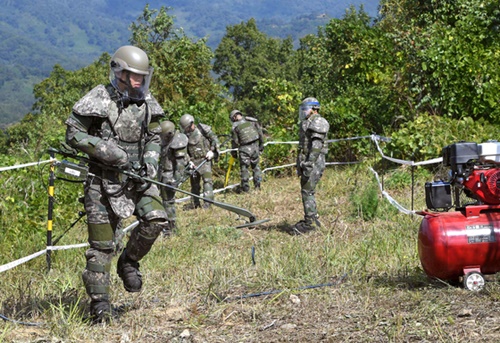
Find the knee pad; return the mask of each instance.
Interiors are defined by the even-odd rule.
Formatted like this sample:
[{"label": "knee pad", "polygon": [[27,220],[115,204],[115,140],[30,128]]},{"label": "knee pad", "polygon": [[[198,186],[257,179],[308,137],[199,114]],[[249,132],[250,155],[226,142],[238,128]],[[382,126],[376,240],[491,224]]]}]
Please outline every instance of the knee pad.
[{"label": "knee pad", "polygon": [[168,217],[163,205],[163,201],[161,197],[154,197],[144,196],[139,201],[136,206],[137,213],[140,218],[146,221],[162,221],[162,220],[166,222]]}]

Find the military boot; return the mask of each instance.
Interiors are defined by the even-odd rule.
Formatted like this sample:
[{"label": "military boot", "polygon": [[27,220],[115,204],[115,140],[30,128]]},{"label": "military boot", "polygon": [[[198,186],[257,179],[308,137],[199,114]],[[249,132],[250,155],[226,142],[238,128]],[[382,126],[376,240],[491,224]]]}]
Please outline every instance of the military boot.
[{"label": "military boot", "polygon": [[317,216],[313,217],[307,217],[307,215],[304,219],[298,222],[292,227],[292,232],[290,233],[297,235],[306,234],[317,229],[321,227],[321,226],[318,219],[317,220]]},{"label": "military boot", "polygon": [[96,300],[92,299],[90,305],[90,317],[92,324],[107,323],[111,322],[112,314],[112,308],[107,298],[103,299]]},{"label": "military boot", "polygon": [[173,235],[174,235],[176,228],[176,221],[174,220],[170,220],[169,219],[168,224],[162,231],[163,238],[164,237],[169,237]]},{"label": "military boot", "polygon": [[130,259],[126,254],[126,248],[120,256],[118,261],[117,268],[117,272],[120,278],[122,279],[124,287],[128,292],[139,292],[142,287],[142,275],[139,270],[139,263]]}]

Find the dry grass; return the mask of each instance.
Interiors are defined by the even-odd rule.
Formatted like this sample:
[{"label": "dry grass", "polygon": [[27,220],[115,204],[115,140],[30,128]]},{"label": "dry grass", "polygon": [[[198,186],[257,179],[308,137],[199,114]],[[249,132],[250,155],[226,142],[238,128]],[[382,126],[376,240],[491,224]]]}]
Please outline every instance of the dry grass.
[{"label": "dry grass", "polygon": [[[119,315],[111,324],[90,326],[82,319],[88,314],[88,301],[79,276],[84,264],[83,250],[55,252],[52,272],[45,273],[44,259],[40,258],[2,274],[1,313],[9,318],[43,325],[29,326],[4,322],[0,338],[7,342],[305,342],[490,342],[500,340],[500,317],[497,310],[500,288],[497,282],[489,282],[483,292],[475,293],[428,278],[422,272],[416,247],[420,218],[399,213],[381,198],[375,219],[362,221],[350,200],[352,194],[363,190],[373,179],[367,168],[336,168],[327,170],[317,190],[317,197],[323,228],[306,236],[292,236],[285,231],[303,216],[298,179],[290,177],[265,180],[261,191],[240,195],[232,193],[217,195],[217,200],[249,209],[260,219],[269,218],[273,220],[255,228],[233,229],[245,219],[216,207],[209,210],[178,211],[178,234],[170,239],[159,239],[150,253],[141,263],[145,284],[140,294],[126,293],[114,271],[111,297]],[[408,187],[404,185],[389,192],[407,208],[411,203]],[[60,245],[85,241],[83,225],[74,228]],[[423,185],[418,184],[415,208],[423,208]]]}]

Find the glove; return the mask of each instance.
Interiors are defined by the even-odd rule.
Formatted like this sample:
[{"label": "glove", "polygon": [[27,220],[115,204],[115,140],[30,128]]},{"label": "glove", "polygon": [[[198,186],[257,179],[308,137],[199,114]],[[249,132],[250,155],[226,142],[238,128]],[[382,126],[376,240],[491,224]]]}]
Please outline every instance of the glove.
[{"label": "glove", "polygon": [[210,161],[214,156],[214,155],[213,151],[209,150],[206,155],[206,159]]},{"label": "glove", "polygon": [[300,166],[302,171],[302,175],[305,177],[310,177],[313,167],[313,163],[309,161],[306,162],[304,161],[300,163]]},{"label": "glove", "polygon": [[100,140],[95,146],[93,154],[89,154],[97,158],[105,164],[113,166],[117,166],[119,168],[123,168],[129,164],[128,154],[125,150],[112,141]]},{"label": "glove", "polygon": [[[151,183],[145,180],[144,181],[144,177],[149,178],[154,178],[155,175],[151,175],[149,174],[154,174],[154,167],[146,162],[146,166],[140,167],[140,170],[135,173],[141,177],[134,179],[135,184],[135,188],[137,192],[143,192],[147,190],[151,185]],[[138,164],[139,163],[135,164],[133,169],[136,170]]]},{"label": "glove", "polygon": [[191,161],[189,161],[187,168],[189,170],[194,170],[196,168],[195,164]]}]

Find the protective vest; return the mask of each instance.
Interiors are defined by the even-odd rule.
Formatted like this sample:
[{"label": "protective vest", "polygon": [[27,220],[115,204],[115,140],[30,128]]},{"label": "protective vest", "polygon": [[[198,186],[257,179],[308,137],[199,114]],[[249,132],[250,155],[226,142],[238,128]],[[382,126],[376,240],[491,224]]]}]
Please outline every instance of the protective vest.
[{"label": "protective vest", "polygon": [[210,142],[201,131],[209,132],[211,130],[210,126],[204,125],[199,123],[192,132],[187,134],[188,138],[188,150],[189,156],[196,160],[205,158],[206,154],[210,149]]},{"label": "protective vest", "polygon": [[177,159],[185,158],[187,154],[188,139],[186,135],[180,132],[176,132],[173,137],[170,143],[163,147],[162,146],[161,163],[162,172],[169,172],[174,171],[176,164]]},{"label": "protective vest", "polygon": [[96,117],[102,119],[95,121],[96,125],[91,126],[88,133],[93,136],[101,138],[105,140],[114,140],[117,145],[121,147],[127,152],[130,161],[138,161],[142,163],[142,157],[149,125],[153,117],[163,116],[163,111],[159,105],[149,93],[146,98],[146,106],[141,106],[131,105],[123,109],[119,109],[114,98],[116,93],[112,86],[107,87],[100,85],[93,89],[77,102],[73,108],[73,112],[84,117]]},{"label": "protective vest", "polygon": [[[89,92],[74,105],[72,114],[65,123],[73,128],[74,135],[73,140],[77,142],[82,141],[82,147],[94,146],[101,141],[112,141],[119,149],[99,150],[100,155],[94,154],[92,158],[107,160],[111,154],[117,154],[117,150],[124,149],[127,153],[129,162],[138,161],[141,166],[146,166],[150,177],[155,177],[158,159],[160,152],[160,139],[159,134],[162,130],[157,120],[164,115],[162,108],[151,95],[147,94],[145,102],[139,106],[135,104],[131,104],[125,108],[117,106],[121,103],[112,86],[99,85]],[[104,191],[115,213],[122,218],[128,218],[133,212],[136,205],[127,192],[133,192],[134,186],[127,178],[115,171],[91,165],[92,173],[101,173],[100,177]],[[159,190],[155,187],[149,187],[144,194],[154,195]]]},{"label": "protective vest", "polygon": [[255,126],[257,123],[253,121],[248,121],[245,119],[240,120],[240,121],[233,123],[233,129],[236,133],[238,137],[239,143],[240,146],[249,144],[259,139],[259,134],[257,129]]},{"label": "protective vest", "polygon": [[328,151],[326,141],[327,135],[329,128],[329,123],[322,117],[318,114],[314,114],[309,118],[302,121],[299,136],[299,147],[305,155],[309,154],[312,144],[311,144],[313,139],[317,139],[321,140],[322,144],[321,153],[325,155]]}]

